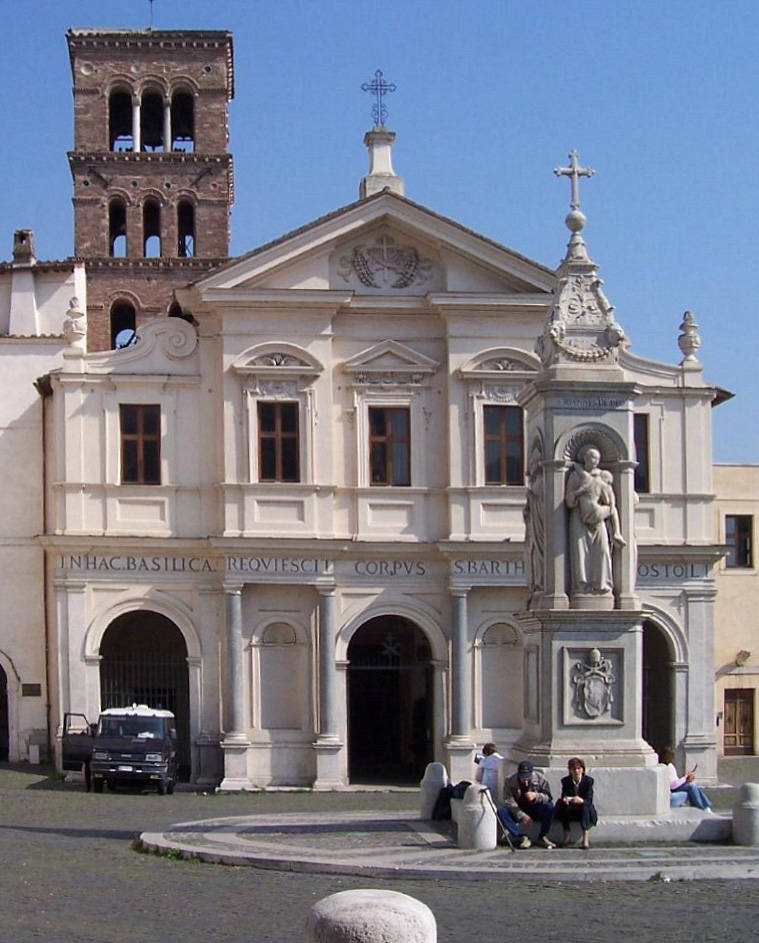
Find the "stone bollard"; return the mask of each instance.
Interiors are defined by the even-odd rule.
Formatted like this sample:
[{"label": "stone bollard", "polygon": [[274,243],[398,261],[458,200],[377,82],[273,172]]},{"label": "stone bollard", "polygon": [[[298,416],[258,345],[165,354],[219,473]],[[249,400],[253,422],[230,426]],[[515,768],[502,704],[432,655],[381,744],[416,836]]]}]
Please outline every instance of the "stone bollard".
[{"label": "stone bollard", "polygon": [[432,912],[425,904],[403,893],[374,889],[359,889],[340,892],[324,898],[312,907],[306,921],[306,943],[436,943],[437,937],[435,917]]},{"label": "stone bollard", "polygon": [[493,850],[497,845],[497,826],[496,815],[486,793],[486,788],[478,784],[472,784],[467,788],[459,811],[458,822],[458,844],[460,848],[483,850]]},{"label": "stone bollard", "polygon": [[431,819],[433,809],[441,789],[449,784],[447,772],[444,764],[437,762],[427,764],[423,778],[420,784],[420,819],[425,820]]},{"label": "stone bollard", "polygon": [[739,845],[754,846],[759,846],[759,784],[755,783],[742,784],[739,790],[737,803],[733,806],[732,817],[732,834],[734,843]]}]

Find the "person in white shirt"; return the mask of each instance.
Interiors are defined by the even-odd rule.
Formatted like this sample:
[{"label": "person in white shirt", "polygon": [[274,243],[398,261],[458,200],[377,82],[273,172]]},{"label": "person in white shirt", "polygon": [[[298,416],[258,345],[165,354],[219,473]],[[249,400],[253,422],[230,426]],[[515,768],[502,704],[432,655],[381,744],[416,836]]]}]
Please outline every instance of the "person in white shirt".
[{"label": "person in white shirt", "polygon": [[496,800],[498,796],[498,773],[499,765],[503,758],[497,751],[496,745],[490,742],[483,745],[482,754],[475,757],[475,761],[478,765],[475,775],[475,781],[482,784],[488,788],[493,799]]},{"label": "person in white shirt", "polygon": [[670,779],[670,791],[672,796],[682,793],[686,794],[688,803],[697,808],[707,811],[711,809],[711,802],[703,791],[695,782],[695,767],[687,772],[684,776],[680,777],[674,764],[675,754],[673,749],[669,748],[662,752],[662,761],[667,768]]}]

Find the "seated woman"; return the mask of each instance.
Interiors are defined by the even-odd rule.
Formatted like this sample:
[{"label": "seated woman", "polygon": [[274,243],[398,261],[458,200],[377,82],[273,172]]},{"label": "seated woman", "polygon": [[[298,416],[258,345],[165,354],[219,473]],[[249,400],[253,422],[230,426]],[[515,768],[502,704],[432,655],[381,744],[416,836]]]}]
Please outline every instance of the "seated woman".
[{"label": "seated woman", "polygon": [[494,743],[490,742],[483,745],[481,758],[475,757],[475,761],[478,765],[475,774],[475,781],[487,787],[490,791],[491,795],[495,801],[498,797],[498,771],[500,763],[503,758],[497,751],[497,747]]},{"label": "seated woman", "polygon": [[597,824],[598,818],[593,801],[594,779],[586,775],[584,760],[578,757],[573,757],[568,762],[569,775],[561,779],[561,796],[556,805],[556,816],[561,822],[564,830],[563,843],[567,845],[570,835],[570,826],[572,821],[579,821],[582,832],[580,847],[586,849],[590,847],[589,836],[589,829]]},{"label": "seated woman", "polygon": [[[675,754],[674,749],[668,748],[663,751],[661,760],[667,767],[670,779],[671,805],[675,806],[682,805],[686,801],[691,805],[702,810],[711,810],[711,802],[703,791],[695,782],[695,766],[682,777],[678,776],[677,770],[674,764]],[[685,794],[685,799],[680,798]]]}]

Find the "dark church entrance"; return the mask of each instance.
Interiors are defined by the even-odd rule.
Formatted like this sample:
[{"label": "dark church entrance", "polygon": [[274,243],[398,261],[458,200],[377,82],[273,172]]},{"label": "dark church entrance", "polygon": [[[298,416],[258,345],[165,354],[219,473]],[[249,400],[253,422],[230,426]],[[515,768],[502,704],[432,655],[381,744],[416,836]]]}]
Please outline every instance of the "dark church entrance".
[{"label": "dark church entrance", "polygon": [[100,647],[101,661],[100,670],[101,708],[128,706],[135,703],[172,711],[176,715],[177,747],[181,779],[189,779],[191,764],[189,686],[186,643],[179,629],[165,616],[149,611],[135,611],[121,616],[114,620],[105,632]]},{"label": "dark church entrance", "polygon": [[433,760],[433,675],[430,646],[423,632],[410,620],[396,616],[383,616],[369,620],[355,633],[348,647],[348,716],[349,778],[352,783],[414,783],[420,780],[427,763]]},{"label": "dark church entrance", "polygon": [[674,746],[674,699],[672,662],[673,658],[668,640],[660,628],[650,621],[643,621],[643,685],[642,730],[643,737],[659,755],[667,747]]},{"label": "dark church entrance", "polygon": [[9,714],[7,684],[7,677],[4,670],[0,665],[0,761],[8,761],[9,757]]}]

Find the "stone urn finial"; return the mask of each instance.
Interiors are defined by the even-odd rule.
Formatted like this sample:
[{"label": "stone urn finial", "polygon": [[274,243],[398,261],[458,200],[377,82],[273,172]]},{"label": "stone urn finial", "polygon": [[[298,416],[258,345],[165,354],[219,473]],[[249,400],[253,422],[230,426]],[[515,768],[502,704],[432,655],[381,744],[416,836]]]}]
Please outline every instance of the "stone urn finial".
[{"label": "stone urn finial", "polygon": [[681,333],[678,338],[678,345],[684,357],[684,361],[696,361],[697,359],[695,355],[701,345],[701,340],[698,330],[698,325],[694,317],[690,311],[686,311],[683,316],[683,320],[680,326]]},{"label": "stone urn finial", "polygon": [[69,346],[83,347],[86,334],[86,321],[85,312],[81,309],[81,304],[78,298],[75,296],[71,298],[64,322],[63,327],[63,333]]}]

